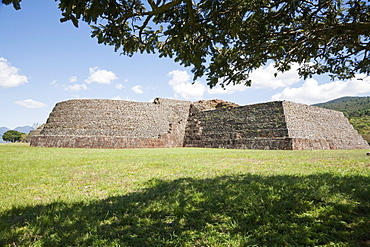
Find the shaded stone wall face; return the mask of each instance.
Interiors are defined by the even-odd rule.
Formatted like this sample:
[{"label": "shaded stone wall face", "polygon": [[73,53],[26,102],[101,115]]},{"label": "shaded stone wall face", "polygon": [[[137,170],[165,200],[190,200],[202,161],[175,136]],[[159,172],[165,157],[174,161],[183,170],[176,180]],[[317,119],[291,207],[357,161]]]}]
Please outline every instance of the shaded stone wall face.
[{"label": "shaded stone wall face", "polygon": [[149,103],[109,100],[73,100],[62,102],[57,104],[50,115],[48,120],[40,135],[36,136],[31,139],[31,146],[56,147],[123,148],[146,147],[179,147],[183,146],[183,142],[186,122],[189,112],[190,102],[184,101],[161,99],[156,99],[153,103]]},{"label": "shaded stone wall face", "polygon": [[292,149],[299,150],[336,149],[364,149],[369,148],[368,144],[358,133],[344,116],[342,112],[335,111],[307,105],[283,101],[283,105],[289,136],[292,140]]},{"label": "shaded stone wall face", "polygon": [[203,110],[195,104],[192,107],[186,128],[184,146],[187,147],[227,148],[250,149],[291,149],[291,141],[288,137],[288,132],[285,120],[284,112],[282,106],[282,102],[272,102],[268,103],[213,110]]}]

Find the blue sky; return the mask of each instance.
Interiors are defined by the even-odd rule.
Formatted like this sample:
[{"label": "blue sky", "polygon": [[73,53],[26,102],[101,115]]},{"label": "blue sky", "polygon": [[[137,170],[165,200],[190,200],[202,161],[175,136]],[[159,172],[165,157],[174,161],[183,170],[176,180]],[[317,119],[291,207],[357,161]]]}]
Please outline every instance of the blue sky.
[{"label": "blue sky", "polygon": [[[370,96],[370,79],[345,81],[331,81],[325,75],[302,81],[294,70],[280,75],[275,78],[273,64],[260,68],[252,74],[253,87],[231,86],[224,90],[217,88],[210,90],[206,87],[205,78],[200,79],[192,86],[190,68],[185,68],[169,59],[160,58],[156,55],[145,55],[137,54],[132,57],[122,56],[111,47],[98,44],[96,40],[90,37],[90,28],[82,22],[79,28],[75,28],[70,22],[60,23],[61,14],[54,0],[23,0],[22,9],[17,11],[11,6],[0,5],[0,126],[11,128],[45,122],[56,102],[79,98],[130,100],[145,102],[150,101],[157,97],[172,98],[195,101],[203,99],[220,99],[237,103],[243,105],[274,100],[286,100],[308,104],[323,102],[343,96]],[[358,74],[358,78],[364,77]]]}]

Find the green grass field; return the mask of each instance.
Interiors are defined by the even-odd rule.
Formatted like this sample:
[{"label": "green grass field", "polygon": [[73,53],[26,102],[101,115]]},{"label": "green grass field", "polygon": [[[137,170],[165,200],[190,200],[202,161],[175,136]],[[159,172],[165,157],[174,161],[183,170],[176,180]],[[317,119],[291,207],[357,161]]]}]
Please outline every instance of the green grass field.
[{"label": "green grass field", "polygon": [[271,151],[181,148],[175,149],[136,149],[116,150],[37,148],[21,145],[1,144],[0,149],[0,246],[297,246],[370,246],[370,156],[365,155],[368,150],[322,151]]}]

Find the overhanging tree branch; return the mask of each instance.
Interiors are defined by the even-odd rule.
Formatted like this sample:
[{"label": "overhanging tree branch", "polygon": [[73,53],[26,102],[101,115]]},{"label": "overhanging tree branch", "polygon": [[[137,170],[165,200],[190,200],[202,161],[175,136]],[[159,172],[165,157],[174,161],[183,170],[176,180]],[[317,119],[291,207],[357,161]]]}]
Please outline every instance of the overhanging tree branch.
[{"label": "overhanging tree branch", "polygon": [[[354,77],[356,73],[370,74],[370,64],[368,60],[370,33],[370,3],[366,0],[227,0],[220,1],[208,0],[191,1],[185,0],[60,0],[59,6],[63,16],[62,21],[72,21],[76,27],[79,21],[99,23],[93,27],[92,35],[101,43],[113,46],[124,54],[132,55],[137,52],[157,52],[160,57],[169,57],[185,66],[191,66],[195,78],[206,75],[209,86],[243,83],[250,86],[249,73],[271,61],[275,62],[279,70],[283,72],[290,69],[293,63],[302,64],[298,72],[305,78],[314,74],[327,73],[335,78],[345,79]],[[1,0],[6,4],[13,4],[17,9],[21,0]]]}]

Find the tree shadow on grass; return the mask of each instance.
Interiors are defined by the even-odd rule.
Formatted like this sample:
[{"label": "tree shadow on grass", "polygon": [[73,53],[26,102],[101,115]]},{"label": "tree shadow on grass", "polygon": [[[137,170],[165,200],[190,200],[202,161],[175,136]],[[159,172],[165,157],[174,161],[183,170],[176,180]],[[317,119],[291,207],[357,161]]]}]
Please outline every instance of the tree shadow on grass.
[{"label": "tree shadow on grass", "polygon": [[0,218],[0,246],[28,246],[32,245],[43,246],[253,246],[312,246],[336,244],[343,246],[370,246],[370,178],[362,176],[334,176],[330,174],[324,174],[305,176],[263,176],[247,174],[206,179],[185,178],[172,181],[154,180],[149,181],[148,189],[123,196],[113,197],[98,201],[74,203],[66,203],[60,202],[32,207],[16,208],[3,213]]}]

